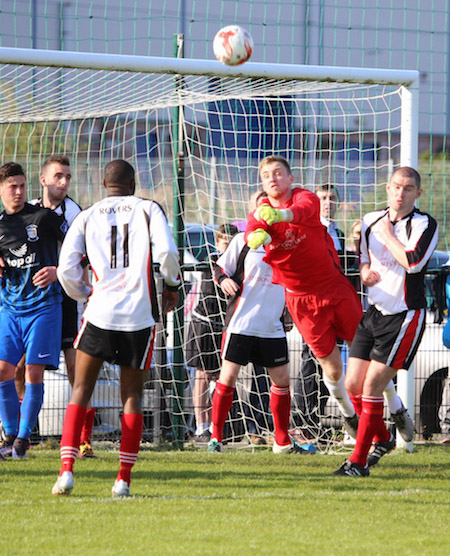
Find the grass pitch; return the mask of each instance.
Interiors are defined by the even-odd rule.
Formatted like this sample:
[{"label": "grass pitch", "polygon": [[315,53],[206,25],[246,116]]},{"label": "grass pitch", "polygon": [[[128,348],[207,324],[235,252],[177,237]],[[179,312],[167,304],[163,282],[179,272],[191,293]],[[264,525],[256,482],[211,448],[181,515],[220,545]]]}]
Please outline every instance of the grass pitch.
[{"label": "grass pitch", "polygon": [[118,468],[117,450],[97,450],[100,459],[77,461],[75,469],[75,488],[71,496],[54,497],[50,494],[60,466],[58,450],[31,449],[28,460],[0,462],[0,502],[2,541],[0,554],[153,554],[158,555],[261,554],[392,555],[449,554],[450,538],[449,520],[450,494],[449,488],[450,448],[442,446],[418,446],[413,454],[397,452],[385,456],[368,478],[336,477],[330,475],[342,462],[345,456],[316,455],[306,456],[295,455],[275,456],[269,450],[245,451],[226,451],[222,455],[196,451],[166,451],[142,450],[133,474],[131,499],[111,499],[111,490]]}]

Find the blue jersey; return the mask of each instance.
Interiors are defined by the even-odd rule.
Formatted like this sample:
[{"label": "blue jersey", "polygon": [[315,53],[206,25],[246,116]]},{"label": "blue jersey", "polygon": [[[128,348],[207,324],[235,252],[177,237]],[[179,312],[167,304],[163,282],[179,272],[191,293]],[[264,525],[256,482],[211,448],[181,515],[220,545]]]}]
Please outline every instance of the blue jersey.
[{"label": "blue jersey", "polygon": [[45,209],[27,204],[20,212],[14,214],[0,213],[0,255],[6,264],[3,273],[1,296],[1,302],[4,309],[16,314],[26,314],[42,307],[62,300],[61,290],[57,281],[44,288],[35,287],[32,280],[37,271],[48,266],[57,266],[58,258],[58,242],[64,239],[63,226],[64,222],[62,218],[49,209]]}]

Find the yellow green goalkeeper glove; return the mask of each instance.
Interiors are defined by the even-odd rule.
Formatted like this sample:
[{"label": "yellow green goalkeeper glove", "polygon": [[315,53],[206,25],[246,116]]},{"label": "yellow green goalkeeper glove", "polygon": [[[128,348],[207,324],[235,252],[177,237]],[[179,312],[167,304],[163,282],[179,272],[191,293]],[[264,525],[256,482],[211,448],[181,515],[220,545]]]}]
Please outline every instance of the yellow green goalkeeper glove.
[{"label": "yellow green goalkeeper glove", "polygon": [[268,204],[264,203],[257,208],[254,214],[255,218],[260,221],[265,221],[269,225],[285,221],[287,219],[287,215],[285,210],[281,210],[275,209]]},{"label": "yellow green goalkeeper glove", "polygon": [[259,228],[249,234],[247,238],[247,245],[252,249],[256,249],[262,245],[267,245],[271,243],[272,239],[270,235],[266,231],[261,228]]}]

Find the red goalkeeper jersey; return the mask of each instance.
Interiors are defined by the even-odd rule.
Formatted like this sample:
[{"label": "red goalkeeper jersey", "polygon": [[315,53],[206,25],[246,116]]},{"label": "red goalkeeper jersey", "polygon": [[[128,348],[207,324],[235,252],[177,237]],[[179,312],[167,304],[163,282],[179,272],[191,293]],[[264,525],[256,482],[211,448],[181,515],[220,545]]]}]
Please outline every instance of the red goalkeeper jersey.
[{"label": "red goalkeeper jersey", "polygon": [[[293,188],[291,198],[285,205],[276,208],[289,208],[293,213],[294,217],[292,223],[282,222],[269,226],[263,221],[256,220],[252,214],[248,214],[248,223],[245,238],[254,230],[262,228],[270,234],[272,241],[266,248],[265,262],[271,265],[273,270],[273,282],[284,286],[288,291],[301,294],[314,293],[339,279],[346,279],[342,272],[337,253],[325,226],[320,223],[320,201],[316,194],[302,188]],[[263,201],[270,204],[269,199]]]}]

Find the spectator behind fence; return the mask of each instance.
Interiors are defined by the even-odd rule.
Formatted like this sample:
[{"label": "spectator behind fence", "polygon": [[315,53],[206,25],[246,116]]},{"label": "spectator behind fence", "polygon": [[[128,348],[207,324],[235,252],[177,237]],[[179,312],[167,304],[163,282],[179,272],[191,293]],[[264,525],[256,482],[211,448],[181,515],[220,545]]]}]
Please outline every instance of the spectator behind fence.
[{"label": "spectator behind fence", "polygon": [[226,299],[220,288],[214,281],[212,272],[219,257],[227,248],[231,239],[238,231],[234,225],[223,224],[218,227],[215,234],[215,238],[217,253],[212,254],[209,262],[210,268],[201,272],[199,279],[194,285],[189,295],[188,304],[193,303],[190,309],[191,317],[188,328],[186,343],[186,364],[196,368],[195,373],[193,393],[193,400],[196,429],[194,435],[194,442],[209,442],[211,435],[209,430],[211,417],[210,382],[217,380],[221,364],[220,354],[222,334],[226,307]]},{"label": "spectator behind fence", "polygon": [[[79,450],[81,430],[85,420],[86,408],[92,394],[100,368],[104,361],[120,366],[123,413],[121,421],[122,436],[119,451],[120,469],[112,490],[113,497],[125,497],[130,495],[131,470],[137,460],[143,426],[143,418],[141,404],[146,371],[150,368],[158,309],[153,271],[153,261],[160,262],[160,271],[166,285],[162,293],[161,307],[164,314],[172,310],[178,302],[179,272],[178,251],[173,241],[165,215],[157,203],[135,197],[135,173],[133,167],[124,160],[115,160],[106,165],[103,183],[107,191],[107,197],[82,212],[75,220],[69,230],[61,251],[58,278],[69,296],[81,302],[87,302],[82,325],[75,344],[77,349],[75,379],[71,398],[65,414],[61,444],[61,471],[52,491],[54,495],[69,494],[73,488],[73,466]],[[84,256],[88,256],[94,276],[92,290],[83,282],[81,262]]]}]

